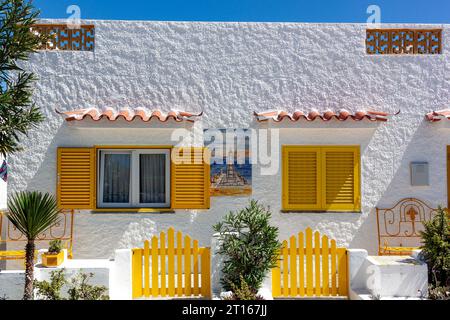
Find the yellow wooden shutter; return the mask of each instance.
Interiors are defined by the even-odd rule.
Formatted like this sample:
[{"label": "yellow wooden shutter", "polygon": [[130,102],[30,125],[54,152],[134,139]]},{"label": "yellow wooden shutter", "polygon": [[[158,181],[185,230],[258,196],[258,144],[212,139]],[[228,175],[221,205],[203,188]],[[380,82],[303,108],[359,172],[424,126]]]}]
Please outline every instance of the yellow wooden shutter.
[{"label": "yellow wooden shutter", "polygon": [[288,210],[315,210],[320,209],[321,200],[320,187],[321,180],[320,175],[320,153],[318,148],[310,147],[284,146],[283,149],[283,209]]},{"label": "yellow wooden shutter", "polygon": [[209,158],[208,151],[204,148],[198,147],[188,148],[173,148],[172,153],[171,188],[171,196],[172,208],[177,209],[208,209],[210,205],[210,192],[209,188],[210,174]]},{"label": "yellow wooden shutter", "polygon": [[57,195],[58,207],[66,209],[95,209],[95,148],[58,148],[57,157],[58,162],[57,167]]},{"label": "yellow wooden shutter", "polygon": [[323,210],[352,211],[360,210],[359,174],[359,147],[338,147],[332,147],[322,148],[322,166],[324,173],[323,178],[325,187],[323,191]]},{"label": "yellow wooden shutter", "polygon": [[360,211],[360,159],[359,146],[339,146],[333,147],[311,146],[283,146],[282,183],[282,206],[284,210],[327,211]]}]

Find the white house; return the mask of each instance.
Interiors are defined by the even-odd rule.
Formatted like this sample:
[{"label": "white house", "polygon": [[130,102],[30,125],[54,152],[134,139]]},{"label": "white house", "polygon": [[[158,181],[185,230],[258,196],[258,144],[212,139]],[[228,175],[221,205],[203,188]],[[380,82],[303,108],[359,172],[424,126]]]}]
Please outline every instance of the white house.
[{"label": "white house", "polygon": [[[382,25],[393,37],[383,42],[383,34],[367,32],[366,24],[348,24],[101,21],[83,21],[84,39],[75,33],[59,39],[57,45],[35,53],[25,67],[39,75],[34,98],[47,120],[23,140],[24,151],[9,157],[8,194],[24,189],[46,191],[56,194],[61,206],[76,209],[74,229],[74,256],[78,258],[108,258],[116,248],[141,240],[151,232],[163,231],[172,226],[199,240],[200,245],[209,245],[215,224],[229,211],[243,208],[252,197],[271,208],[273,223],[280,227],[280,239],[286,239],[309,226],[335,239],[340,246],[366,249],[373,255],[378,250],[376,207],[392,208],[401,198],[411,197],[420,199],[433,207],[447,206],[447,147],[450,143],[450,122],[446,118],[450,95],[449,25]],[[191,165],[174,165],[175,154],[170,151],[182,140],[184,146],[194,145],[201,160],[205,129],[249,129],[245,134],[253,136],[251,154],[255,161],[245,175],[237,169],[213,173],[213,168],[201,161]],[[226,174],[242,194],[216,196],[209,183],[219,185]],[[421,164],[419,176],[410,174],[415,162]],[[60,19],[44,23],[64,24]],[[190,142],[185,139],[187,133],[193,133]],[[373,48],[372,37],[379,39]]]}]

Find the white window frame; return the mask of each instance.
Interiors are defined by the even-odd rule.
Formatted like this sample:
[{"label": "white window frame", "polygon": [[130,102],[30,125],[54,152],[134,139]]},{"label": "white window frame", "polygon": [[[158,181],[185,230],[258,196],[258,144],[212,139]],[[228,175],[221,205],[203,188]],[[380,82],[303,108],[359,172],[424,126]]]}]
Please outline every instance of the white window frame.
[{"label": "white window frame", "polygon": [[111,203],[107,202],[107,203],[103,202],[104,190],[104,183],[103,185],[104,177],[104,162],[106,154],[125,154],[130,155],[130,168],[132,171],[132,155],[130,150],[99,150],[100,160],[99,164],[99,168],[98,191],[98,198],[97,196],[98,207],[105,208],[124,208],[131,207],[131,203],[132,193],[131,186],[132,176],[130,171],[129,203]]},{"label": "white window frame", "polygon": [[[132,153],[132,191],[132,205],[139,207],[170,207],[170,150],[166,149],[141,149],[139,150],[133,150]],[[142,154],[165,154],[165,170],[166,174],[165,179],[165,203],[139,203],[140,183],[140,175],[139,156]]]},{"label": "white window frame", "polygon": [[[98,159],[100,159],[98,165],[99,171],[97,187],[98,193],[97,206],[100,208],[161,208],[170,207],[170,192],[171,188],[170,181],[171,183],[170,149],[98,149]],[[130,188],[129,203],[103,203],[103,192],[104,184],[103,186],[104,174],[104,158],[105,154],[130,154]],[[140,173],[139,158],[140,154],[165,154],[165,164],[166,168],[165,173],[165,193],[166,197],[164,203],[139,203],[140,183]]]}]

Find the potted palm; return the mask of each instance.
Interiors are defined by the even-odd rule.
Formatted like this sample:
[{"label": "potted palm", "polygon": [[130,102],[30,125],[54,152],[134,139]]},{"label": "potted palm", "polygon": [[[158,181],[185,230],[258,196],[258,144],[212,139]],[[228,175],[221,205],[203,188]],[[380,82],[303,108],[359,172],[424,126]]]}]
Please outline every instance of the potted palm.
[{"label": "potted palm", "polygon": [[57,203],[55,197],[47,193],[24,191],[13,194],[8,200],[8,205],[7,217],[16,228],[25,235],[27,239],[27,243],[25,247],[25,277],[24,300],[33,300],[33,295],[34,265],[35,241],[39,234],[45,231],[59,221],[59,216],[60,210],[58,210]]},{"label": "potted palm", "polygon": [[51,241],[50,241],[48,250],[49,251],[42,254],[42,265],[45,267],[56,267],[62,264],[64,260],[64,252],[62,249],[62,243],[60,239],[56,239]]}]

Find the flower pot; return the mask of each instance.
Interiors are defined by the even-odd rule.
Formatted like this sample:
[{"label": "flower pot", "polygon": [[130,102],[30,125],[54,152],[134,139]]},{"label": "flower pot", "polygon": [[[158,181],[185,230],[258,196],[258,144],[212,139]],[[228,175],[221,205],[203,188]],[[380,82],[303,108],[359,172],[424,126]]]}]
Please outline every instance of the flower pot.
[{"label": "flower pot", "polygon": [[42,265],[45,267],[56,267],[62,264],[64,260],[64,252],[62,249],[58,254],[44,253],[42,255]]}]

